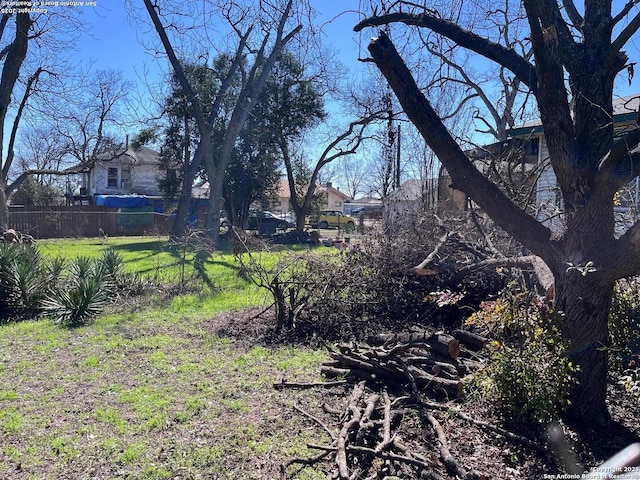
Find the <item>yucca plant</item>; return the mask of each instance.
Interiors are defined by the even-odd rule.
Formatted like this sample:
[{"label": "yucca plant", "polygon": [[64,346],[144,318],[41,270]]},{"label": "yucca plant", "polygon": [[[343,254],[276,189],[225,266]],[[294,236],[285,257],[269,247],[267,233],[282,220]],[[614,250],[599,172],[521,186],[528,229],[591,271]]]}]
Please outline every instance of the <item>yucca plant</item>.
[{"label": "yucca plant", "polygon": [[94,260],[87,257],[81,256],[72,261],[68,268],[66,279],[56,288],[49,293],[43,303],[44,311],[57,322],[67,326],[77,326],[85,323],[91,318],[101,312],[108,302],[112,291],[112,283],[105,273],[105,269],[98,260]]},{"label": "yucca plant", "polygon": [[73,260],[69,266],[69,275],[74,278],[80,280],[91,276],[95,276],[98,265],[95,260],[86,256],[78,256]]},{"label": "yucca plant", "polygon": [[105,287],[103,278],[98,276],[88,276],[84,278],[80,278],[68,288],[62,288],[58,289],[47,297],[43,302],[43,306],[47,314],[57,322],[63,325],[73,327],[81,325],[87,322],[88,320],[101,312],[109,301],[109,291]]},{"label": "yucca plant", "polygon": [[41,308],[41,302],[51,281],[49,276],[43,266],[42,256],[36,248],[14,244],[2,244],[0,246],[0,318],[6,319],[18,316],[37,314]]},{"label": "yucca plant", "polygon": [[56,285],[62,281],[63,275],[66,265],[64,258],[60,257],[56,257],[52,259],[45,262],[44,267],[51,281],[51,286]]},{"label": "yucca plant", "polygon": [[105,275],[115,280],[119,279],[125,275],[124,269],[123,258],[114,248],[110,248],[105,250],[104,250],[98,260],[99,265]]}]

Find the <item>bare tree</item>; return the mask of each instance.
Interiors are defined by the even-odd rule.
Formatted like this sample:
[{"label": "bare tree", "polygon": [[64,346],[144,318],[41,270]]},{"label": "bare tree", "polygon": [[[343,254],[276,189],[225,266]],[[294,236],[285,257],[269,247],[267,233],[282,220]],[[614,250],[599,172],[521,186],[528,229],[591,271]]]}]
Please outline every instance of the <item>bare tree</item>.
[{"label": "bare tree", "polygon": [[291,204],[296,218],[296,229],[301,232],[304,228],[305,218],[315,194],[319,176],[323,168],[332,162],[356,153],[366,137],[365,132],[366,128],[374,122],[382,118],[382,112],[371,112],[349,123],[347,128],[334,138],[329,141],[310,168],[310,174],[303,192],[300,196],[296,190],[297,185],[294,159],[290,150],[289,139],[282,136],[276,139],[281,149],[290,191]]},{"label": "bare tree", "polygon": [[523,34],[532,40],[533,62],[513,49],[496,44],[484,36],[442,19],[437,12],[405,2],[397,2],[398,10],[364,19],[355,29],[399,23],[414,28],[425,28],[445,37],[509,70],[536,100],[551,162],[565,203],[566,227],[559,237],[553,237],[549,229],[516,205],[475,167],[458,143],[449,133],[416,82],[388,35],[381,33],[369,45],[372,60],[388,81],[406,113],[449,172],[456,187],[464,191],[500,226],[546,262],[555,277],[555,308],[564,314],[561,329],[571,359],[580,366],[568,416],[581,422],[603,424],[609,419],[606,404],[607,342],[607,320],[615,280],[640,273],[640,222],[634,225],[618,239],[614,234],[614,194],[640,173],[634,148],[640,140],[640,129],[634,129],[614,143],[613,97],[615,77],[629,66],[623,47],[634,37],[640,25],[640,16],[633,1],[627,3],[619,13],[613,15],[611,1],[586,0],[581,15],[572,1],[522,0],[530,29]]},{"label": "bare tree", "polygon": [[340,159],[338,166],[339,175],[344,193],[353,199],[357,198],[358,196],[366,194],[365,184],[365,180],[367,176],[366,165],[362,157],[355,158],[351,157]]},{"label": "bare tree", "polygon": [[[7,228],[8,214],[8,198],[29,173],[25,173],[12,180],[12,174],[15,158],[15,151],[19,130],[25,119],[30,113],[30,101],[42,93],[40,87],[45,79],[56,77],[64,70],[61,56],[70,43],[84,29],[71,12],[64,12],[47,15],[31,14],[20,9],[20,13],[2,13],[0,17],[0,63],[2,64],[0,78],[0,230]],[[64,88],[64,82],[59,81],[59,88]]]},{"label": "bare tree", "polygon": [[61,141],[60,149],[84,170],[90,169],[101,155],[116,155],[123,145],[116,142],[114,131],[121,125],[123,115],[121,110],[131,88],[131,84],[124,79],[120,71],[112,69],[96,71],[90,74],[82,76],[77,87],[68,91],[57,105],[57,111],[54,119],[57,136]]},{"label": "bare tree", "polygon": [[[175,3],[144,0],[144,4],[173,70],[184,91],[193,111],[200,138],[192,160],[185,174],[173,231],[173,236],[181,236],[184,230],[187,210],[193,180],[201,164],[206,168],[211,188],[206,228],[213,239],[217,239],[220,221],[220,210],[225,173],[233,147],[248,116],[273,67],[287,45],[302,29],[300,23],[286,31],[292,16],[293,1],[289,0],[284,6],[262,2],[256,16],[250,18],[251,9],[232,2],[219,7],[213,2],[204,2],[200,15],[205,23],[210,20],[209,16],[216,12],[226,21],[235,33],[237,40],[235,53],[230,69],[211,105],[203,105],[200,101],[184,72],[183,65],[168,34],[176,30],[175,18],[184,15],[184,2]],[[220,106],[236,73],[240,73],[242,86],[229,118],[221,118]],[[224,123],[224,134],[219,146],[213,143],[214,125]],[[214,40],[206,34],[203,38],[213,48]],[[177,33],[187,37],[188,31],[184,30]],[[177,14],[173,18],[171,12]]]},{"label": "bare tree", "polygon": [[[42,125],[23,129],[19,142],[17,158],[17,166],[20,171],[58,171],[63,169],[65,152],[62,146],[64,142],[53,126],[46,126]],[[34,174],[38,183],[49,185],[55,181],[52,175],[41,174]]]}]

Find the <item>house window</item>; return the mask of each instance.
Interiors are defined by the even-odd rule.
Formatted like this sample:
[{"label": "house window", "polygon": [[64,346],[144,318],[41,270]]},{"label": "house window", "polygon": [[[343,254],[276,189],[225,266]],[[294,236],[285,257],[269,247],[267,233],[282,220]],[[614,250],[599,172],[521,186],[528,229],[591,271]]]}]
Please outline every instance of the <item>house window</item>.
[{"label": "house window", "polygon": [[342,206],[342,202],[340,201],[335,201],[334,203],[334,207],[340,207]]},{"label": "house window", "polygon": [[131,174],[131,170],[129,169],[122,169],[121,172],[121,188],[125,189],[129,189],[132,187]]},{"label": "house window", "polygon": [[118,184],[118,168],[116,167],[109,167],[108,170],[107,186],[117,188]]}]

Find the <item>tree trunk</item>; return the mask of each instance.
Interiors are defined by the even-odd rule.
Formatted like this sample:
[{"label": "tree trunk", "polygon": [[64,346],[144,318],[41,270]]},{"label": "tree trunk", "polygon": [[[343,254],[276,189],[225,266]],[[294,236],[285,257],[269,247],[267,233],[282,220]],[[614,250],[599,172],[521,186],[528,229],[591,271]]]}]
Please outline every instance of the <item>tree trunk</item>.
[{"label": "tree trunk", "polygon": [[208,212],[205,225],[205,230],[211,241],[216,245],[218,241],[220,224],[220,212],[222,204],[222,196],[224,177],[224,171],[218,171],[213,177],[212,174],[215,169],[209,169],[208,173],[210,185],[210,196],[208,206]]},{"label": "tree trunk", "polygon": [[573,388],[570,396],[571,404],[567,413],[570,420],[603,425],[610,419],[606,405],[607,373],[608,316],[613,294],[613,282],[603,281],[601,273],[580,271],[570,267],[563,273],[556,273],[555,298],[556,310],[563,313],[561,332],[566,348],[567,356],[573,364],[579,368],[575,375],[577,383]]},{"label": "tree trunk", "polygon": [[202,163],[203,158],[211,154],[212,150],[210,136],[211,134],[210,129],[206,129],[198,144],[194,153],[193,159],[186,159],[187,164],[184,167],[184,172],[181,192],[172,230],[171,237],[175,239],[181,238],[184,234],[185,229],[187,225],[187,219],[192,196],[192,189],[195,178]]},{"label": "tree trunk", "polygon": [[8,229],[8,217],[9,213],[8,202],[7,195],[6,197],[4,186],[0,185],[0,234]]}]

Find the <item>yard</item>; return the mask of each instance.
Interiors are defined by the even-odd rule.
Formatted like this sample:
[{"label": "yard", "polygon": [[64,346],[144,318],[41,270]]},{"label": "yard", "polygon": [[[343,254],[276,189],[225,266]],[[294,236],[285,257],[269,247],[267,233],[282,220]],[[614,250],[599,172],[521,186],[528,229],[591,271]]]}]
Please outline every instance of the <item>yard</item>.
[{"label": "yard", "polygon": [[[170,294],[165,290],[114,305],[87,325],[67,329],[46,319],[0,324],[0,479],[275,479],[324,479],[331,468],[326,461],[307,466],[295,462],[281,472],[281,465],[293,460],[318,456],[317,445],[329,443],[341,426],[335,412],[347,409],[353,385],[296,389],[274,388],[274,384],[327,382],[319,373],[328,355],[324,349],[267,340],[274,323],[272,313],[264,312],[267,296],[242,277],[233,254],[221,251],[203,259],[203,268],[193,270],[193,256],[180,245],[168,245],[164,238],[39,241],[39,249],[48,256],[98,255],[101,250],[112,248],[122,255],[127,269],[172,286]],[[507,439],[500,430],[487,429],[486,424],[516,429],[516,433],[539,442],[544,436],[544,425],[525,432],[501,421],[490,403],[471,389],[462,402],[448,402],[430,412],[440,425],[451,455],[466,469],[497,479],[537,478],[560,471],[553,455]],[[569,433],[581,458],[591,467],[638,437],[638,401],[612,384],[610,410],[621,427],[608,431]],[[434,468],[426,478],[451,478],[442,462],[438,435],[423,423],[418,410],[405,407],[398,419],[398,440]],[[193,277],[204,278],[210,287],[200,290],[192,289]],[[273,261],[279,253],[264,254],[261,261]],[[415,478],[407,469],[403,475],[387,478]]]},{"label": "yard", "polygon": [[[4,479],[59,478],[275,478],[279,463],[294,455],[304,454],[312,432],[304,420],[292,415],[292,398],[271,388],[273,382],[285,375],[317,380],[324,353],[287,346],[266,348],[255,342],[250,318],[240,323],[232,312],[216,320],[217,315],[264,304],[264,296],[237,276],[232,255],[219,253],[206,262],[206,271],[214,283],[225,288],[204,294],[190,293],[169,297],[160,294],[140,305],[120,306],[83,327],[67,330],[45,319],[0,325],[0,434],[3,438],[0,453],[0,477]],[[97,255],[100,250],[111,247],[123,255],[127,268],[152,277],[177,280],[194,274],[188,269],[182,273],[178,250],[167,248],[165,239],[122,239],[42,242],[39,247],[46,255]],[[234,338],[233,330],[246,328],[250,338]],[[217,333],[225,325],[227,334]],[[310,474],[303,478],[323,478]]]}]

